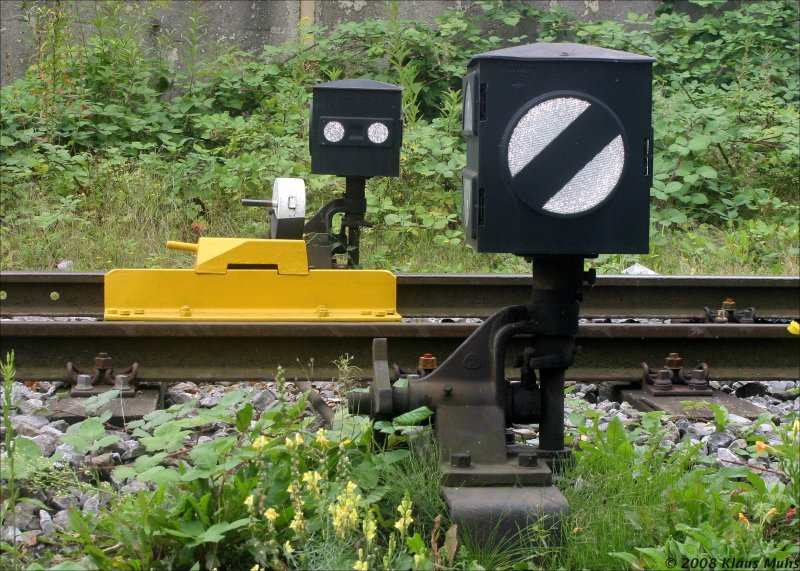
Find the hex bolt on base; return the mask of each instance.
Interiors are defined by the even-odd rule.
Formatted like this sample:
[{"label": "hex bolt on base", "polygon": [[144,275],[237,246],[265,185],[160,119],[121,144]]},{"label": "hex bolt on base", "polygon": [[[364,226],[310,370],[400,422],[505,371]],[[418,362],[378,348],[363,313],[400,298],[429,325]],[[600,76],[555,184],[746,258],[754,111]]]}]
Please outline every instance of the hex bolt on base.
[{"label": "hex bolt on base", "polygon": [[126,369],[118,374],[114,374],[113,359],[106,352],[100,352],[94,359],[91,375],[70,362],[66,365],[68,381],[73,385],[70,396],[87,397],[93,396],[109,390],[105,387],[111,387],[115,390],[120,390],[120,396],[126,397],[135,395],[135,384],[139,366],[136,362]]},{"label": "hex bolt on base", "polygon": [[712,310],[708,307],[704,307],[705,319],[706,323],[724,324],[728,323],[749,324],[755,323],[756,316],[756,312],[755,308],[751,307],[740,310],[737,310],[735,301],[731,298],[726,298],[722,303],[722,307],[716,310]]},{"label": "hex bolt on base", "polygon": [[683,366],[683,360],[678,353],[670,353],[665,360],[663,368],[656,370],[650,368],[646,362],[641,362],[643,387],[646,392],[654,396],[712,396],[712,391],[708,382],[708,364],[700,362],[693,370],[686,371]]}]

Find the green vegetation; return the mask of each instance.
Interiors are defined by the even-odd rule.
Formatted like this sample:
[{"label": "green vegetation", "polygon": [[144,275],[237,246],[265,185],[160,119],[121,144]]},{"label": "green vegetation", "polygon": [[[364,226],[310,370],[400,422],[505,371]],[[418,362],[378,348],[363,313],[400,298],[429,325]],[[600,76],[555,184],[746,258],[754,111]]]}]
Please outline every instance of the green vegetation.
[{"label": "green vegetation", "polygon": [[[523,530],[516,545],[479,546],[450,522],[440,491],[440,462],[427,421],[431,413],[423,407],[381,424],[339,412],[331,429],[315,429],[304,399],[289,401],[280,369],[276,375],[277,405],[259,414],[241,391],[230,391],[212,408],[201,408],[195,400],[151,413],[139,421],[127,422],[121,429],[144,446],[144,453],[125,464],[73,469],[59,457],[31,459],[23,449],[7,445],[2,476],[7,488],[35,495],[44,489],[89,490],[110,499],[99,511],[69,508],[69,528],[40,538],[35,552],[0,541],[0,566],[17,569],[401,569],[675,569],[703,557],[709,568],[732,569],[738,560],[763,569],[792,564],[800,554],[796,539],[800,522],[796,508],[800,491],[800,419],[794,411],[772,429],[777,437],[770,446],[751,429],[728,425],[728,412],[717,406],[715,428],[745,437],[747,445],[737,450],[741,462],[721,469],[690,439],[674,444],[668,416],[648,412],[626,426],[615,415],[607,425],[600,423],[601,414],[575,399],[568,438],[575,452],[556,483],[569,500],[570,511],[562,523],[562,545],[547,543],[547,530],[535,523]],[[100,450],[120,436],[106,433],[107,411],[70,427],[65,440],[77,450]],[[11,494],[4,501],[4,513],[13,513],[14,502],[41,502]],[[379,432],[403,437],[378,446]],[[788,485],[767,475],[786,474]],[[87,412],[94,415],[103,402],[97,402]],[[130,488],[117,491],[109,481]],[[6,468],[16,457],[18,470]],[[214,437],[189,437],[217,431]],[[769,464],[754,461],[766,455]]]},{"label": "green vegetation", "polygon": [[[747,2],[722,11],[723,0],[692,0],[705,15],[693,21],[677,3],[666,2],[655,17],[629,15],[628,22],[579,22],[557,8],[546,12],[526,3],[475,1],[468,10],[451,9],[432,22],[399,20],[397,3],[387,3],[387,19],[345,23],[333,29],[304,27],[297,43],[270,47],[254,55],[215,45],[207,39],[207,17],[199,3],[189,3],[181,32],[164,30],[146,42],[141,33],[158,3],[58,3],[33,7],[28,14],[39,57],[25,77],[2,89],[0,104],[1,247],[3,269],[53,269],[62,260],[72,260],[74,269],[189,266],[191,257],[165,250],[166,239],[193,241],[199,236],[259,236],[266,224],[256,211],[238,206],[240,197],[268,197],[275,176],[298,176],[306,178],[311,212],[342,190],[343,182],[331,176],[310,176],[306,136],[311,85],[341,78],[366,77],[402,85],[405,128],[401,177],[368,182],[369,218],[377,225],[364,233],[363,265],[402,271],[528,271],[525,262],[510,256],[475,255],[464,244],[459,224],[460,171],[465,159],[460,132],[460,80],[470,55],[525,41],[578,41],[656,56],[654,97],[655,157],[650,255],[601,257],[595,262],[601,271],[614,274],[636,260],[664,274],[798,274],[798,98],[798,7],[790,0]],[[538,36],[514,35],[535,25]]]}]

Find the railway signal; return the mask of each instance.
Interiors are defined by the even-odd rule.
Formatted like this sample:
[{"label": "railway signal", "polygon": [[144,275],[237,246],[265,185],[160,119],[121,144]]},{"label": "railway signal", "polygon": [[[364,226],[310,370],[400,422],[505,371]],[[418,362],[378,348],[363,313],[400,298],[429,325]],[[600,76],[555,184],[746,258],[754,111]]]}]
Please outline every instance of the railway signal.
[{"label": "railway signal", "polygon": [[[331,82],[314,86],[309,135],[312,173],[346,176],[345,196],[329,201],[304,227],[308,243],[309,264],[317,269],[337,267],[336,256],[346,257],[345,267],[358,267],[360,263],[359,249],[361,228],[372,226],[365,220],[366,206],[365,188],[367,178],[378,176],[398,176],[402,140],[401,87],[373,80],[356,79]],[[342,215],[339,231],[335,231],[334,215]]]},{"label": "railway signal", "polygon": [[398,176],[400,151],[402,136],[401,100],[402,88],[383,82],[361,79],[335,81],[314,86],[309,135],[309,146],[311,157],[311,172],[317,174],[328,174],[351,177]]},{"label": "railway signal", "polygon": [[[467,164],[463,174],[463,225],[468,243],[478,252],[506,252],[525,256],[533,262],[533,290],[529,302],[499,309],[435,370],[421,368],[404,383],[394,383],[385,338],[373,341],[373,378],[368,399],[353,397],[355,407],[367,405],[374,417],[389,417],[423,405],[435,408],[437,438],[444,461],[445,495],[453,520],[480,542],[512,538],[534,518],[542,519],[557,542],[561,518],[568,508],[567,501],[552,484],[551,466],[569,453],[564,444],[564,377],[579,351],[575,343],[582,286],[594,283],[594,271],[584,272],[584,259],[600,253],[647,252],[651,171],[651,58],[592,46],[541,43],[474,55],[463,83],[463,132],[467,140]],[[508,443],[506,428],[515,423],[539,423],[538,446]],[[505,377],[508,362],[519,368],[518,379]]]},{"label": "railway signal", "polygon": [[648,249],[649,194],[652,178],[651,80],[653,58],[586,45],[541,43],[498,50],[473,56],[464,79],[463,132],[467,141],[467,166],[463,173],[463,222],[468,242],[479,252],[509,252],[522,255],[553,254],[645,253]]}]

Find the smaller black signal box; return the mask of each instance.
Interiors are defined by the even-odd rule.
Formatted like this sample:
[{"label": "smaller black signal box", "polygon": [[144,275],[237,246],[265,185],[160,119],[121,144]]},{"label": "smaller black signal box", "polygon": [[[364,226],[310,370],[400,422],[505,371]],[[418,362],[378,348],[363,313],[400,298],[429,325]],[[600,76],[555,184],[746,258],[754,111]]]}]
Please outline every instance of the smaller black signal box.
[{"label": "smaller black signal box", "polygon": [[311,172],[317,174],[329,174],[350,177],[398,176],[402,138],[402,109],[401,104],[402,88],[391,84],[370,80],[357,79],[337,81],[314,86],[311,115],[309,144],[311,157]]}]

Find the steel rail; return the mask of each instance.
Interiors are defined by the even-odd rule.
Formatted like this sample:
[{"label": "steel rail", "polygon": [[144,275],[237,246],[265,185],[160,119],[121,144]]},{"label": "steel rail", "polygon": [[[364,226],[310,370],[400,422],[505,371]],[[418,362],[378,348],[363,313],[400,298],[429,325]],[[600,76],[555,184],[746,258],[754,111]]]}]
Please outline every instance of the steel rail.
[{"label": "steel rail", "polygon": [[[361,378],[371,379],[371,344],[374,337],[388,337],[390,359],[409,370],[415,370],[419,356],[430,351],[442,361],[479,325],[466,323],[324,323],[58,322],[2,321],[0,355],[15,350],[18,380],[56,380],[65,378],[65,365],[69,360],[82,368],[91,368],[95,354],[107,351],[114,359],[115,367],[124,368],[137,361],[140,379],[155,381],[194,380],[224,381],[272,378],[280,365],[286,370],[287,378],[312,379],[331,379],[337,376],[335,361],[348,354],[354,365],[361,368]],[[786,325],[648,324],[608,324],[586,323],[580,326],[578,341],[584,350],[568,373],[569,380],[637,380],[641,374],[640,363],[645,360],[652,366],[660,366],[668,352],[679,352],[688,367],[702,361],[709,364],[711,379],[800,379],[797,338],[786,331]]]},{"label": "steel rail", "polygon": [[[709,277],[687,276],[599,276],[594,287],[585,289],[580,313],[585,317],[653,317],[686,318],[703,315],[703,307],[718,309],[725,298],[733,298],[739,308],[755,307],[758,316],[766,318],[795,318],[800,315],[800,277]],[[453,274],[399,274],[397,281],[398,312],[405,317],[486,317],[500,307],[521,303],[530,298],[531,275]],[[103,272],[27,272],[7,271],[0,274],[0,317],[28,315],[55,316],[101,316],[103,312]]]}]

